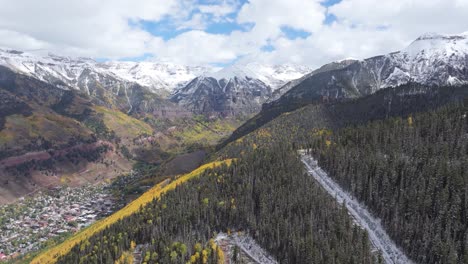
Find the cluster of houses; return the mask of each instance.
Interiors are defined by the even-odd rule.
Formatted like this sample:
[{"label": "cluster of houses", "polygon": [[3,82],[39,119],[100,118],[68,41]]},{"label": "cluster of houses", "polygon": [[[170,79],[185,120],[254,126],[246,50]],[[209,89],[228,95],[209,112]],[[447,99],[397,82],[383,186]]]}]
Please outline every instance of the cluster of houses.
[{"label": "cluster of houses", "polygon": [[0,209],[3,215],[3,221],[0,221],[0,261],[15,257],[41,248],[44,242],[51,238],[59,236],[67,233],[73,233],[97,220],[110,214],[115,210],[114,201],[111,195],[101,187],[88,186],[83,188],[69,188],[65,187],[57,189],[47,193],[41,193],[33,198],[23,199],[12,205],[4,206]]}]

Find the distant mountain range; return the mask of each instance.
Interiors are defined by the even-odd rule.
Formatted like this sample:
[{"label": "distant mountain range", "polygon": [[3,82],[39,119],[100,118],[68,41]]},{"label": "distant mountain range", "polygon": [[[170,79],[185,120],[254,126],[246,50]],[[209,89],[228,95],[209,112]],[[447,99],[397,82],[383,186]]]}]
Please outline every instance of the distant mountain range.
[{"label": "distant mountain range", "polygon": [[64,88],[68,87],[85,91],[90,95],[91,92],[89,87],[93,81],[98,81],[102,84],[111,86],[117,82],[122,85],[129,83],[136,83],[147,88],[154,93],[166,93],[171,92],[175,89],[180,88],[196,77],[206,72],[214,71],[214,68],[197,66],[185,66],[169,63],[145,62],[110,61],[101,63],[89,58],[76,58],[59,56],[51,54],[41,55],[12,50],[0,50],[0,64],[8,67],[18,72],[26,74],[46,82],[60,85]]},{"label": "distant mountain range", "polygon": [[271,96],[272,92],[288,82],[301,77],[311,71],[308,67],[292,65],[277,65],[273,66],[255,63],[229,66],[217,72],[214,67],[177,65],[172,63],[151,62],[147,61],[141,62],[112,61],[101,63],[89,58],[75,58],[59,56],[51,54],[41,55],[13,50],[0,50],[0,64],[9,68],[18,73],[24,74],[66,90],[71,89],[79,90],[98,100],[103,104],[111,105],[117,103],[120,109],[125,112],[140,111],[149,112],[162,109],[169,111],[184,111],[163,98],[169,98],[187,110],[203,114],[219,113],[233,115],[244,113],[254,113],[259,111],[261,105]]},{"label": "distant mountain range", "polygon": [[288,83],[275,91],[267,102],[263,106],[262,111],[234,132],[230,140],[240,137],[280,115],[285,112],[289,112],[308,104],[315,103],[349,100],[366,96],[383,89],[411,83],[429,86],[459,86],[468,84],[468,32],[456,35],[425,34],[418,38],[403,50],[362,60],[345,60],[324,65],[316,70]]},{"label": "distant mountain range", "polygon": [[401,51],[362,60],[347,60],[331,63],[313,71],[306,66],[294,65],[266,65],[257,63],[235,64],[218,71],[213,67],[176,65],[171,63],[151,62],[125,62],[121,61],[101,63],[89,58],[73,58],[54,55],[38,55],[12,50],[0,50],[0,63],[18,73],[25,74],[63,89],[75,89],[83,92],[105,105],[117,105],[123,112],[179,112],[186,111],[198,114],[226,116],[244,114],[254,114],[260,111],[264,102],[266,109],[282,105],[286,105],[293,101],[296,106],[300,100],[305,103],[318,100],[333,100],[359,97],[373,93],[383,88],[392,87],[411,82],[428,85],[460,85],[468,82],[468,32],[457,35],[424,34]]}]

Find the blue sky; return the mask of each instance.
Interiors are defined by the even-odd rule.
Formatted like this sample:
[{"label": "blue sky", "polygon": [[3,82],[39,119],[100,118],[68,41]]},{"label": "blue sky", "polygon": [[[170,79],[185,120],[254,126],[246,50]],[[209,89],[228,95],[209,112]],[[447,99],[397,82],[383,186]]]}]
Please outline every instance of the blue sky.
[{"label": "blue sky", "polygon": [[[207,19],[209,22],[202,29],[206,32],[212,34],[218,34],[227,35],[234,31],[250,31],[255,25],[255,23],[241,23],[236,22],[236,18],[240,9],[249,1],[246,0],[238,0],[236,11],[227,15],[220,21],[216,21],[212,15],[208,15]],[[136,22],[129,21],[129,24],[136,26],[156,36],[161,37],[165,40],[168,40],[174,38],[183,33],[190,31],[192,28],[181,28],[176,24],[174,22],[171,17],[167,17],[160,21],[150,21],[140,20]],[[306,30],[296,29],[286,25],[281,27],[281,30],[286,38],[293,40],[299,38],[306,38],[312,34]],[[320,3],[325,7],[331,6],[340,2],[342,0],[326,0]],[[327,14],[323,23],[330,24],[336,20],[335,16],[331,14]],[[198,5],[207,5],[221,2],[223,1],[216,1],[198,0]],[[192,18],[196,15],[202,14],[202,12],[195,8],[189,15],[188,19]],[[275,48],[271,46],[266,46],[261,48],[271,51]],[[142,58],[146,58],[148,56],[142,56]]]}]

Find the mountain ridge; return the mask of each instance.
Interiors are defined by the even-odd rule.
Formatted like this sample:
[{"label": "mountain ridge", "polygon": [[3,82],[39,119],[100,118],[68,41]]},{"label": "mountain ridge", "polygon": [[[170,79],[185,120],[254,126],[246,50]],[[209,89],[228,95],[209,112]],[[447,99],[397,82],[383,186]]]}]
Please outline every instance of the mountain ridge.
[{"label": "mountain ridge", "polygon": [[[302,76],[310,71],[309,67],[297,65],[271,65],[256,63],[239,63],[228,66],[216,72],[214,67],[208,66],[186,66],[168,62],[159,62],[143,61],[139,62],[123,61],[115,61],[99,62],[89,58],[76,58],[56,55],[52,54],[42,55],[13,50],[0,49],[0,64],[9,68],[18,73],[24,74],[66,90],[72,89],[79,90],[96,99],[102,104],[109,106],[118,105],[120,110],[127,113],[149,113],[156,112],[162,115],[170,116],[186,115],[185,111],[189,110],[198,114],[210,115],[214,113],[222,116],[257,113],[260,109],[261,104],[269,98],[272,91],[276,90],[287,82]],[[228,90],[234,92],[224,95]],[[175,105],[171,101],[180,105]]]},{"label": "mountain ridge", "polygon": [[382,89],[396,87],[407,84],[420,84],[430,86],[460,86],[468,83],[468,34],[463,33],[458,35],[448,35],[426,34],[412,42],[407,48],[397,52],[376,56],[361,60],[347,60],[329,63],[297,80],[288,83],[273,95],[271,100],[262,105],[262,110],[248,122],[235,131],[232,138],[240,137],[248,131],[252,131],[255,127],[259,127],[285,112],[289,112],[309,104],[316,104],[347,100],[363,97],[374,93]]},{"label": "mountain ridge", "polygon": [[301,77],[311,71],[309,67],[294,65],[269,65],[254,63],[247,64],[235,64],[213,73],[203,75],[198,77],[193,80],[183,88],[177,91],[171,98],[171,100],[196,113],[219,113],[224,116],[239,115],[237,114],[248,115],[255,114],[261,109],[261,105],[269,100],[274,92],[288,82]]}]

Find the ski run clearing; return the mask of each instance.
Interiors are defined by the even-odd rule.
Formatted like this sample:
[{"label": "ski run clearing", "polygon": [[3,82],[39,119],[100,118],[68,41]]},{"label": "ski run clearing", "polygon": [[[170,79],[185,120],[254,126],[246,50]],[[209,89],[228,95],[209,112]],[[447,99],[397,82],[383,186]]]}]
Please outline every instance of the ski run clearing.
[{"label": "ski run clearing", "polygon": [[350,214],[353,218],[356,224],[367,230],[373,247],[381,252],[382,256],[386,263],[393,264],[408,263],[412,263],[400,249],[394,243],[380,224],[380,219],[373,217],[367,210],[365,206],[360,204],[356,199],[346,192],[336,183],[318,166],[317,162],[314,158],[307,154],[305,150],[300,150],[301,159],[310,175],[314,177],[316,181],[322,185],[324,189],[340,203],[345,203],[346,206]]}]

